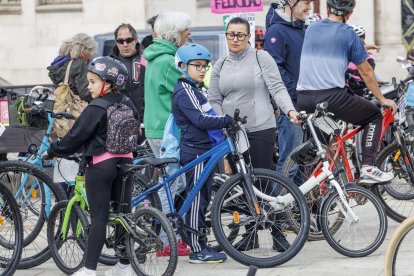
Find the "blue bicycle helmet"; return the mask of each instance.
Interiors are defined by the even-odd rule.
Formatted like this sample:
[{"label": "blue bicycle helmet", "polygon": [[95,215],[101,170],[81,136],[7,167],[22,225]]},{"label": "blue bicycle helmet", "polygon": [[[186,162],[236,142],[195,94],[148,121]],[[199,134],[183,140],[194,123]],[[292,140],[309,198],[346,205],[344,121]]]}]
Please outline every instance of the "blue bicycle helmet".
[{"label": "blue bicycle helmet", "polygon": [[205,60],[209,62],[211,61],[211,55],[207,48],[199,44],[190,43],[186,43],[177,50],[175,57],[175,64],[180,72],[181,72],[186,75],[187,78],[189,78],[187,70],[188,70],[187,65],[185,71],[182,70],[180,66],[181,64],[182,63],[186,65],[192,60]]}]

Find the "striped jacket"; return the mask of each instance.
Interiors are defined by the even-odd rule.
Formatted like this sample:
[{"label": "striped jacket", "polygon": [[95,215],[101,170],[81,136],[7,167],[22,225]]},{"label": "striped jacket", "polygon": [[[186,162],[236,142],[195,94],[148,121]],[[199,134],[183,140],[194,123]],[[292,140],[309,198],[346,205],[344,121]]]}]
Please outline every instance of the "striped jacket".
[{"label": "striped jacket", "polygon": [[211,114],[210,110],[212,109],[207,99],[199,89],[190,81],[184,78],[180,78],[175,86],[174,91],[172,105],[172,112],[178,126],[181,130],[181,143],[180,150],[186,152],[196,154],[202,153],[212,148],[208,132],[210,130],[221,129],[232,121],[232,117],[226,114],[221,116]]}]

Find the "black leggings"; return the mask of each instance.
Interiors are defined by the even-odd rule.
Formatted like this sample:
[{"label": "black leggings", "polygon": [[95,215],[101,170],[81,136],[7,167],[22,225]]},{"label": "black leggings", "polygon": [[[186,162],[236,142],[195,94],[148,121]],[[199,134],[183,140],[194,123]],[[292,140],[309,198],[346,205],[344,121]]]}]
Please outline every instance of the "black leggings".
[{"label": "black leggings", "polygon": [[273,157],[273,153],[276,139],[276,129],[274,128],[269,129],[248,133],[248,137],[250,145],[250,160],[247,155],[245,158],[247,163],[251,162],[253,168],[259,168],[274,169]]},{"label": "black leggings", "polygon": [[[112,158],[87,167],[85,175],[87,199],[89,204],[91,219],[91,224],[89,230],[88,236],[85,267],[92,270],[96,270],[99,256],[102,250],[106,236],[106,229],[109,213],[110,201],[120,201],[122,182],[122,178],[118,173],[117,164],[132,164],[132,159],[128,158]],[[130,212],[131,210],[132,185],[131,178],[128,178],[125,189],[125,195],[124,202],[129,204],[124,208],[123,212]],[[124,264],[129,264],[129,259],[121,259],[120,262]]]},{"label": "black leggings", "polygon": [[382,130],[382,115],[379,107],[367,100],[344,89],[336,88],[338,89],[332,89],[317,91],[299,91],[297,103],[299,111],[305,111],[309,113],[313,113],[317,104],[326,101],[328,102],[328,111],[334,113],[336,118],[355,125],[361,125],[364,129],[362,140],[362,165],[374,165],[380,143],[380,137]]}]

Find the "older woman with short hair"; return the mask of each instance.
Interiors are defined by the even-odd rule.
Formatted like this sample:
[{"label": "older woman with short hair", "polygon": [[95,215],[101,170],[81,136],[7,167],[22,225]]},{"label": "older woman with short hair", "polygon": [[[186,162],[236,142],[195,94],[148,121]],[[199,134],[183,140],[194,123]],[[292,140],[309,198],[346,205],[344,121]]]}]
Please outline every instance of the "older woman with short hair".
[{"label": "older woman with short hair", "polygon": [[[153,40],[153,43],[144,50],[144,58],[148,61],[145,76],[145,102],[144,119],[145,133],[149,144],[155,156],[159,158],[161,153],[161,144],[166,123],[168,118],[171,113],[172,103],[172,97],[175,85],[181,76],[181,72],[175,67],[175,55],[178,48],[186,43],[190,33],[189,28],[191,19],[188,14],[181,12],[166,12],[158,15],[154,25],[154,30],[157,35]],[[180,177],[170,186],[173,197],[185,189],[185,181],[183,177]],[[163,210],[166,214],[170,212],[167,197],[163,188],[159,192]],[[178,252],[180,256],[190,255],[190,251],[184,243],[178,242]],[[179,169],[178,164],[171,164],[167,166],[167,174],[173,173]],[[159,256],[169,255],[169,247],[165,247],[163,251],[158,253]]]},{"label": "older woman with short hair", "polygon": [[84,33],[78,33],[72,37],[63,41],[62,45],[60,46],[58,55],[47,69],[48,69],[50,78],[56,86],[64,81],[65,73],[70,61],[73,60],[70,68],[70,72],[68,84],[73,92],[83,100],[88,102],[92,99],[87,88],[88,87],[87,74],[87,62],[91,59],[97,48],[97,44],[93,38]]}]

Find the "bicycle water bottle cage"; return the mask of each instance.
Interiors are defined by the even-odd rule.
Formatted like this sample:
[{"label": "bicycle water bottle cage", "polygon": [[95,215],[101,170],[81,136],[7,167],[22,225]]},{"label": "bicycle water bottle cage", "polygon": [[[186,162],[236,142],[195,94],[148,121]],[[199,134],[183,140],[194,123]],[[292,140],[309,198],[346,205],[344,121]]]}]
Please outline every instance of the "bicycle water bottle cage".
[{"label": "bicycle water bottle cage", "polygon": [[291,159],[297,163],[298,164],[303,166],[307,166],[312,165],[319,161],[319,157],[317,154],[318,151],[313,138],[311,138],[311,139],[304,143],[291,153]]}]

